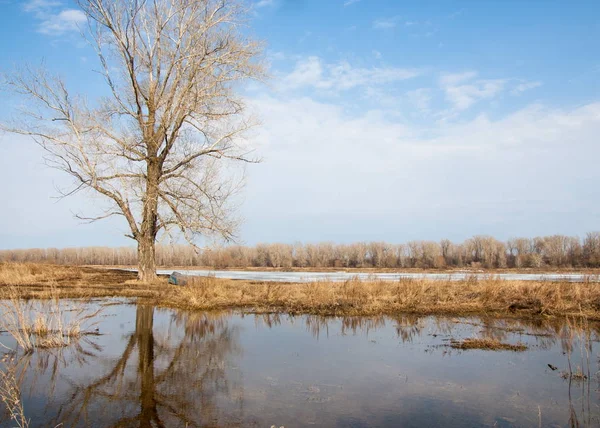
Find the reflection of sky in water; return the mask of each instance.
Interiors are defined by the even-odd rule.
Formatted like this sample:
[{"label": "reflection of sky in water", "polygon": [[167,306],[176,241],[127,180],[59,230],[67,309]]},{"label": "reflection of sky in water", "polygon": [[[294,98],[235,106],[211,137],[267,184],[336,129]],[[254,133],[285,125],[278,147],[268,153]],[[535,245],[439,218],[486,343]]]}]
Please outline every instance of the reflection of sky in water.
[{"label": "reflection of sky in water", "polygon": [[[590,275],[574,273],[545,273],[541,274],[527,273],[498,273],[494,274],[484,273],[460,272],[446,273],[408,272],[386,273],[335,272],[287,272],[265,271],[242,271],[228,270],[224,271],[214,270],[181,270],[176,270],[184,275],[201,276],[214,276],[218,278],[222,278],[255,281],[282,282],[304,282],[327,281],[340,282],[355,278],[364,280],[373,279],[392,281],[396,281],[400,279],[425,279],[458,281],[473,278],[484,279],[492,277],[506,280],[553,281],[565,281],[572,282],[593,281],[597,282],[599,279],[598,275]],[[159,274],[171,274],[174,270],[157,270]]]},{"label": "reflection of sky in water", "polygon": [[[66,426],[146,426],[163,424],[167,426],[306,426],[538,426],[540,412],[543,426],[569,425],[569,394],[580,425],[598,425],[597,355],[594,349],[591,356],[592,382],[570,384],[548,368],[548,363],[565,370],[568,358],[563,354],[565,325],[546,322],[529,323],[514,320],[466,319],[403,316],[395,318],[328,318],[308,316],[189,313],[124,304],[107,306],[101,316],[100,332],[104,334],[61,352],[37,353],[30,357],[23,388],[25,409],[34,426],[49,426],[63,421]],[[470,337],[492,337],[512,343],[525,342],[531,347],[528,352],[458,351],[445,346],[450,340]],[[577,340],[571,358],[574,367],[582,364]],[[5,334],[1,342],[11,345]]]}]

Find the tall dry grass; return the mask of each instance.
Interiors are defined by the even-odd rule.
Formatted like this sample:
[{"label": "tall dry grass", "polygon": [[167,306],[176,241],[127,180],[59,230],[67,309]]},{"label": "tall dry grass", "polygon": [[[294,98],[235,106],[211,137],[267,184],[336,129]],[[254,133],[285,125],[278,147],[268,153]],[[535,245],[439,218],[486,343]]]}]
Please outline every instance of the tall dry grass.
[{"label": "tall dry grass", "polygon": [[326,314],[371,315],[403,312],[422,313],[452,313],[456,314],[489,312],[511,314],[562,315],[585,315],[594,319],[600,319],[600,283],[564,283],[537,281],[510,281],[491,278],[482,280],[472,279],[465,281],[443,281],[423,279],[404,279],[392,282],[351,280],[343,282],[320,282],[297,284],[255,283],[207,278],[195,278],[188,287],[177,288],[167,300],[185,307],[204,309],[241,307],[259,310],[280,310],[291,312]]},{"label": "tall dry grass", "polygon": [[7,331],[13,338],[18,348],[26,352],[31,352],[37,348],[52,348],[68,346],[72,340],[76,340],[84,334],[90,333],[92,328],[97,324],[96,318],[103,308],[90,310],[86,302],[79,302],[73,305],[62,300],[54,287],[50,287],[46,292],[46,299],[24,299],[21,291],[18,287],[7,286],[0,301],[0,329]]},{"label": "tall dry grass", "polygon": [[27,428],[29,425],[29,421],[26,417],[21,397],[21,392],[16,373],[16,367],[11,359],[6,356],[2,361],[4,368],[0,370],[0,399],[6,408],[11,421],[19,428]]},{"label": "tall dry grass", "polygon": [[[10,298],[11,284],[22,283],[15,287],[24,299],[47,299],[52,292],[61,298],[108,297],[134,297],[157,305],[198,309],[242,309],[258,312],[280,311],[329,315],[369,315],[407,313],[469,314],[488,313],[520,316],[527,315],[587,316],[591,320],[600,320],[600,283],[591,281],[582,283],[502,280],[492,276],[482,279],[473,276],[461,281],[418,279],[402,279],[398,281],[364,280],[351,280],[344,282],[284,283],[239,281],[209,277],[196,277],[185,287],[168,285],[166,277],[153,284],[146,284],[135,281],[135,273],[113,270],[63,266],[26,264],[22,265],[0,264],[0,299]],[[22,274],[28,280],[22,280],[17,277]]]}]

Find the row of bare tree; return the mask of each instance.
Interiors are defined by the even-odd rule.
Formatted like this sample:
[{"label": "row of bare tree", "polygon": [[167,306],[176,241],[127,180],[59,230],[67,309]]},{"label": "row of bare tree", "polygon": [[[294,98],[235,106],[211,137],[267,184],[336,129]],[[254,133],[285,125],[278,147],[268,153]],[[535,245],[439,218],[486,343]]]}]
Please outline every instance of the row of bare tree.
[{"label": "row of bare tree", "polygon": [[[583,238],[559,235],[531,238],[516,238],[503,242],[489,236],[475,236],[461,243],[454,243],[448,240],[435,241],[412,241],[405,244],[390,244],[382,242],[343,244],[324,243],[312,244],[259,244],[253,247],[231,246],[197,251],[192,247],[183,245],[169,246],[157,246],[156,261],[159,266],[208,266],[218,268],[245,267],[268,267],[279,268],[306,267],[323,268],[327,267],[352,268],[431,268],[460,267],[507,268],[570,267],[600,267],[600,232],[590,232]],[[48,262],[61,264],[128,265],[137,265],[137,249],[132,247],[109,248],[105,247],[89,247],[85,248],[1,250],[0,261],[29,262]]]}]

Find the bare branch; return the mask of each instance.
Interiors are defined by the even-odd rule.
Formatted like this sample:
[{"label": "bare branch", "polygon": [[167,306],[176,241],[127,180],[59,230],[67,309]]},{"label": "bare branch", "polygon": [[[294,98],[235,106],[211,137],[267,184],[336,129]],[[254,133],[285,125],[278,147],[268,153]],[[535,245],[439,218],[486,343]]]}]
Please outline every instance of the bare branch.
[{"label": "bare branch", "polygon": [[101,215],[76,217],[86,221],[94,221],[117,215],[125,217],[131,231],[128,236],[138,241],[141,277],[152,279],[154,272],[154,245],[160,231],[167,234],[176,229],[191,242],[199,235],[215,235],[227,239],[233,239],[238,222],[233,217],[232,197],[240,187],[225,167],[240,163],[257,162],[248,156],[251,151],[243,137],[257,123],[247,116],[244,101],[235,94],[239,85],[247,79],[261,79],[264,75],[262,64],[258,61],[262,48],[260,44],[247,38],[240,29],[247,12],[240,0],[76,0],[88,19],[87,39],[97,54],[106,88],[106,96],[89,106],[84,96],[72,95],[63,80],[41,69],[36,70],[26,67],[9,77],[8,85],[27,101],[27,107],[14,124],[0,126],[4,130],[32,137],[46,152],[46,164],[69,174],[74,180],[74,188],[60,192],[64,198],[88,187],[111,201],[111,208]]}]

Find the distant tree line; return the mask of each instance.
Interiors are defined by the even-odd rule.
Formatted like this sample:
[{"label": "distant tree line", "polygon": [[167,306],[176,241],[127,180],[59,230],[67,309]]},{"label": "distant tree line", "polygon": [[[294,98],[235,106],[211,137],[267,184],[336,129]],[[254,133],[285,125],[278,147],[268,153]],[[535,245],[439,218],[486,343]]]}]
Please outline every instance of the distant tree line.
[{"label": "distant tree line", "polygon": [[[227,246],[199,251],[187,245],[157,246],[156,254],[158,266],[202,266],[218,268],[255,267],[289,268],[294,267],[324,268],[328,267],[345,268],[432,268],[437,269],[451,267],[514,268],[567,267],[600,267],[600,232],[590,232],[583,238],[559,235],[531,238],[516,238],[503,242],[489,236],[475,236],[461,243],[454,243],[448,240],[435,241],[412,241],[405,244],[392,244],[381,242],[363,242],[348,244],[319,243],[315,244],[259,244],[253,247],[239,246]],[[44,262],[74,265],[137,265],[137,250],[133,247],[84,247],[86,248],[0,250],[0,261],[25,262]]]}]

